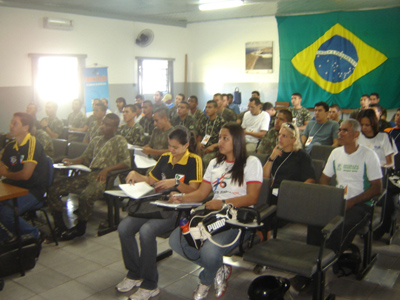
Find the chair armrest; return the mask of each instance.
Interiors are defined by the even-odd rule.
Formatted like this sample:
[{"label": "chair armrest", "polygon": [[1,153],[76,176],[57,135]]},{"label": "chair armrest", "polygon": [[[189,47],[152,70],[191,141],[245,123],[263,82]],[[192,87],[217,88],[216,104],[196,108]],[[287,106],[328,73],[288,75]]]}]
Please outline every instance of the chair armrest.
[{"label": "chair armrest", "polygon": [[121,169],[108,172],[107,177],[112,177],[118,175],[123,174],[127,172],[130,172],[131,170],[131,168],[123,168],[125,169]]},{"label": "chair armrest", "polygon": [[380,194],[376,196],[371,199],[372,201],[372,206],[376,206],[378,204],[384,199],[385,199],[385,198],[387,191],[386,189],[383,189],[381,193],[382,194]]},{"label": "chair armrest", "polygon": [[272,206],[267,206],[264,208],[260,210],[260,219],[261,223],[263,221],[269,217],[276,212],[277,208],[277,206],[275,205],[270,205]]},{"label": "chair armrest", "polygon": [[325,240],[329,238],[333,231],[343,222],[344,218],[343,216],[335,216],[321,231],[321,232]]}]

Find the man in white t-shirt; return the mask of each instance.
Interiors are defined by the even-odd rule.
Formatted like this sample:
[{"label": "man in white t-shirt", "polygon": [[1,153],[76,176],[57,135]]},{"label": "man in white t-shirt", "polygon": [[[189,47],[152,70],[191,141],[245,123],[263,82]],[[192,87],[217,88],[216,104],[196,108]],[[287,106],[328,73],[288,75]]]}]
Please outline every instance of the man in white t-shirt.
[{"label": "man in white t-shirt", "polygon": [[[326,246],[331,249],[342,252],[348,248],[352,242],[358,230],[366,224],[370,211],[370,200],[381,193],[382,185],[381,179],[382,175],[380,164],[377,154],[372,150],[358,144],[358,139],[361,129],[359,122],[353,119],[344,120],[340,127],[338,137],[339,143],[344,146],[334,149],[329,157],[326,165],[320,180],[321,184],[328,185],[330,178],[336,175],[337,187],[345,189],[346,208],[346,212],[343,231],[345,234],[342,241],[342,228],[336,229],[327,241]],[[309,236],[312,230],[313,232],[312,238],[307,240],[314,245],[315,241],[314,239],[318,233],[314,232],[312,228],[309,228]]]},{"label": "man in white t-shirt", "polygon": [[254,97],[250,98],[248,107],[249,111],[244,114],[242,125],[241,125],[245,132],[246,138],[246,146],[247,152],[254,152],[260,139],[264,137],[267,132],[269,128],[270,119],[270,115],[261,109],[261,104],[260,99]]}]

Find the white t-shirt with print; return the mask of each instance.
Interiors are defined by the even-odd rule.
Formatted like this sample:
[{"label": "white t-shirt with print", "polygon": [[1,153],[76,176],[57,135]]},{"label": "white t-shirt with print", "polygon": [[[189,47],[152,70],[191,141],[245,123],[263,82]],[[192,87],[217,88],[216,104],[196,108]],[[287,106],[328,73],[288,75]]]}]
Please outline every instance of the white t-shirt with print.
[{"label": "white t-shirt with print", "polygon": [[382,178],[382,174],[379,160],[377,154],[373,151],[360,144],[358,148],[354,153],[350,154],[345,153],[344,146],[334,149],[329,157],[323,172],[326,176],[331,177],[336,174],[337,187],[346,189],[344,197],[347,200],[356,196],[362,193],[370,187],[369,182],[377,179]]},{"label": "white t-shirt with print", "polygon": [[[269,129],[270,117],[269,113],[263,111],[257,115],[252,115],[250,111],[249,111],[244,114],[244,115],[241,127],[247,131],[252,132],[268,131]],[[246,135],[246,142],[253,143],[257,143],[259,139],[255,137],[248,135]]]},{"label": "white t-shirt with print", "polygon": [[371,138],[366,137],[362,134],[361,133],[358,139],[359,144],[363,145],[377,153],[381,165],[385,165],[387,162],[385,157],[391,154],[397,154],[397,149],[392,143],[390,140],[389,136],[387,133],[379,132],[375,137]]},{"label": "white t-shirt with print", "polygon": [[202,180],[211,184],[214,195],[213,199],[222,200],[243,196],[247,194],[247,184],[252,183],[258,183],[262,184],[263,180],[263,171],[261,163],[258,158],[252,156],[248,156],[244,170],[244,183],[240,187],[237,182],[232,183],[230,170],[235,162],[224,161],[219,164],[216,163],[216,158],[210,161]]}]

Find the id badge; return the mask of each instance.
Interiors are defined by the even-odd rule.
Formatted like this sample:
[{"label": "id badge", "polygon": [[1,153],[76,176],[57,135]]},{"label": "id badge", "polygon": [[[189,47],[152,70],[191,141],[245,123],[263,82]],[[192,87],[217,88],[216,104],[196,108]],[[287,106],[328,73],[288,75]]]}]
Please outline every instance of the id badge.
[{"label": "id badge", "polygon": [[149,136],[149,133],[144,132],[144,136]]},{"label": "id badge", "polygon": [[313,136],[312,136],[308,137],[308,138],[305,144],[306,147],[310,145],[313,139]]},{"label": "id badge", "polygon": [[278,188],[274,188],[273,190],[272,188],[272,195],[277,196],[278,196],[279,192],[279,189]]},{"label": "id badge", "polygon": [[202,145],[206,145],[211,137],[211,135],[206,134],[201,142]]}]

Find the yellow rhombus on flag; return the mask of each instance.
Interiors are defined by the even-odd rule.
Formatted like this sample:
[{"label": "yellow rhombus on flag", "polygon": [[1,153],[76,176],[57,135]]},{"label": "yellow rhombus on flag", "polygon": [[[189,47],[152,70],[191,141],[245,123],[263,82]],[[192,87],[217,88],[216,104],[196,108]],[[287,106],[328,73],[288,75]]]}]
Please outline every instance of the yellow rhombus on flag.
[{"label": "yellow rhombus on flag", "polygon": [[291,61],[294,67],[302,74],[310,78],[323,89],[333,94],[339,93],[351,85],[360,78],[376,68],[388,59],[386,56],[365,43],[351,32],[338,23],[331,28],[322,36],[312,44],[297,54]]}]

